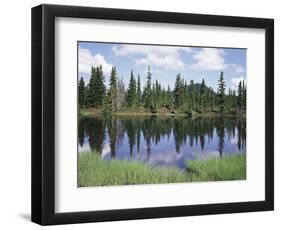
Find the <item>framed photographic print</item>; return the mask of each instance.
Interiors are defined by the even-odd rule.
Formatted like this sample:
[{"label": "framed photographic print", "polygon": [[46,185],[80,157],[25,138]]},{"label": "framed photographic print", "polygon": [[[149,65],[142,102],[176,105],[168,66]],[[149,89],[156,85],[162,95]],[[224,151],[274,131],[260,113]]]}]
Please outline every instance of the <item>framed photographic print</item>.
[{"label": "framed photographic print", "polygon": [[169,217],[273,210],[274,203],[274,20],[269,19],[176,13],[101,8],[49,5],[40,5],[32,9],[32,221],[43,225]]}]

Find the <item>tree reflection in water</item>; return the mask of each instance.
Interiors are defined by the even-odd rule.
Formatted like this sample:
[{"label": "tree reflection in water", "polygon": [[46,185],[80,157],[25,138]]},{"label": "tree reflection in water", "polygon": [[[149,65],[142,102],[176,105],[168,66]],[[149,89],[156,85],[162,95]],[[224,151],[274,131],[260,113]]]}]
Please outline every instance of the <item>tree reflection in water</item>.
[{"label": "tree reflection in water", "polygon": [[[216,142],[218,152],[221,157],[224,153],[225,144],[235,144],[238,151],[245,151],[246,145],[246,123],[245,119],[233,118],[199,118],[193,119],[185,117],[170,117],[148,116],[146,117],[113,117],[109,119],[105,119],[101,117],[89,118],[80,118],[78,133],[78,142],[82,151],[84,146],[87,143],[91,151],[102,154],[103,149],[106,142],[109,144],[111,158],[118,157],[118,148],[123,146],[122,151],[124,151],[124,145],[127,145],[127,150],[130,160],[140,154],[146,154],[146,159],[148,162],[153,151],[154,147],[162,144],[171,146],[174,145],[174,150],[177,154],[181,153],[183,148],[199,146],[202,152],[210,151],[205,147]],[[141,145],[145,145],[145,152],[141,152]],[[160,142],[165,140],[165,143]]]}]

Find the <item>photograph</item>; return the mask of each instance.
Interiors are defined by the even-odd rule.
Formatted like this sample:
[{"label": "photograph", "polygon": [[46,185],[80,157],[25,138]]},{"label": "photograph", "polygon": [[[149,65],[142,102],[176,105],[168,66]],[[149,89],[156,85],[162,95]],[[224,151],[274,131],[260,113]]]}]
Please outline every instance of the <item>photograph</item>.
[{"label": "photograph", "polygon": [[[219,15],[203,14],[196,10],[184,11],[162,11],[157,4],[155,8],[139,9],[135,7],[118,8],[106,7],[43,4],[32,7],[31,13],[31,126],[31,221],[41,225],[52,225],[178,217],[225,214],[270,211],[274,211],[274,94],[274,18],[262,13],[237,16],[236,8],[228,14],[221,11]],[[21,105],[8,101],[10,105]]]},{"label": "photograph", "polygon": [[223,48],[136,44],[106,43],[101,42],[80,41],[77,43],[78,75],[78,187],[123,185],[222,181],[246,179],[246,97],[247,91],[246,68],[246,56],[247,50],[243,48]]}]

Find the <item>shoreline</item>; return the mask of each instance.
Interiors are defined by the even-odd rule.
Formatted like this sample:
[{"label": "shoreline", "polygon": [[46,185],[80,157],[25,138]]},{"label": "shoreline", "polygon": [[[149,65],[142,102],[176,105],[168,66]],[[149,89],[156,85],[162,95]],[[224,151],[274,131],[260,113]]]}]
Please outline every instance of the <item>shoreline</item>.
[{"label": "shoreline", "polygon": [[[246,119],[246,115],[245,113],[239,114],[223,113],[223,114],[219,113],[211,112],[200,113],[193,111],[191,115],[182,112],[176,113],[158,112],[154,113],[147,111],[142,110],[138,111],[121,111],[114,113],[113,113],[109,116],[125,116],[123,117],[130,116],[134,117],[139,116],[152,116],[173,117],[178,117],[199,118],[220,118],[218,117],[227,118],[241,118]],[[80,109],[79,112],[79,117],[104,117],[100,109]]]}]

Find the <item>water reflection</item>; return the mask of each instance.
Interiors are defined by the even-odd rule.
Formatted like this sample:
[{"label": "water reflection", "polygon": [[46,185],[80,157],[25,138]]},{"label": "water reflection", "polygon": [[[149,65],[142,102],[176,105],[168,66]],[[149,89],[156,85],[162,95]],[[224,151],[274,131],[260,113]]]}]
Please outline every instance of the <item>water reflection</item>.
[{"label": "water reflection", "polygon": [[114,158],[132,160],[138,160],[150,163],[154,165],[169,166],[177,166],[182,169],[185,169],[185,159],[203,159],[215,155],[221,156],[227,154],[244,153],[246,146],[246,124],[245,120],[232,118],[201,118],[193,119],[185,117],[164,117],[152,116],[150,117],[117,117],[109,119],[103,119],[102,117],[90,118],[81,118],[79,125],[79,152],[88,151],[90,150],[101,155],[102,158],[108,160]]}]

